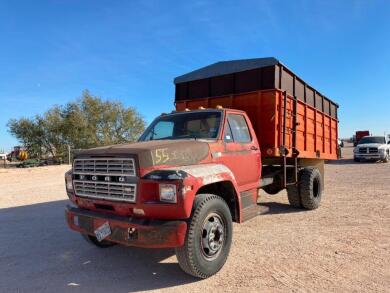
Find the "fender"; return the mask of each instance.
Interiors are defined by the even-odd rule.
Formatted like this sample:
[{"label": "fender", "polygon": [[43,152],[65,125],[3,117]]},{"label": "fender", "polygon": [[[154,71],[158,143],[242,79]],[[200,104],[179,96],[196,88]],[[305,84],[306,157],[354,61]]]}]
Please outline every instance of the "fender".
[{"label": "fender", "polygon": [[185,172],[186,176],[183,180],[183,197],[185,202],[184,207],[189,218],[191,213],[194,199],[199,189],[207,185],[220,182],[226,181],[230,182],[233,186],[239,215],[241,210],[241,202],[240,193],[233,172],[226,166],[222,164],[217,164],[214,163],[210,164],[202,164],[183,166],[175,168],[169,168],[163,169],[168,171]]}]

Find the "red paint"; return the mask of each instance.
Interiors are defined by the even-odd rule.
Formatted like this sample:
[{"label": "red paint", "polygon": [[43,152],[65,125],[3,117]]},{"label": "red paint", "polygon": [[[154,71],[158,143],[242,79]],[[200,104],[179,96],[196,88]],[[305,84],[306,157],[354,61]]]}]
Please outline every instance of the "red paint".
[{"label": "red paint", "polygon": [[370,134],[368,130],[364,130],[366,131],[356,131],[355,136],[355,142],[358,143],[362,137],[363,138],[365,136],[369,136]]},{"label": "red paint", "polygon": [[[131,216],[150,219],[169,220],[186,219],[190,217],[194,198],[199,189],[205,185],[203,176],[194,176],[190,175],[183,180],[174,181],[150,180],[143,179],[141,178],[153,170],[179,168],[184,166],[154,166],[149,168],[140,170],[140,179],[138,183],[136,203],[129,203],[109,201],[105,200],[76,197],[74,193],[69,195],[72,201],[79,207],[87,210],[96,211],[106,215]],[[231,182],[236,194],[236,200],[239,208],[238,215],[239,215],[238,222],[242,221],[240,212],[241,206],[240,192],[258,187],[261,174],[261,159],[259,147],[256,136],[248,117],[244,112],[236,110],[224,110],[224,120],[221,127],[226,125],[227,115],[230,113],[243,115],[247,121],[252,140],[251,142],[246,144],[234,143],[225,144],[222,139],[225,132],[221,131],[217,140],[209,143],[209,154],[204,160],[200,162],[199,166],[204,166],[209,163],[220,164],[229,168],[232,172],[219,172],[217,181],[227,181]],[[176,204],[166,203],[159,202],[159,183],[177,184],[178,197]],[[134,214],[133,208],[144,209],[145,216]],[[183,186],[191,186],[191,190],[182,193]],[[100,209],[101,205],[110,206],[112,210]],[[220,153],[220,157],[213,157],[212,153]]]}]

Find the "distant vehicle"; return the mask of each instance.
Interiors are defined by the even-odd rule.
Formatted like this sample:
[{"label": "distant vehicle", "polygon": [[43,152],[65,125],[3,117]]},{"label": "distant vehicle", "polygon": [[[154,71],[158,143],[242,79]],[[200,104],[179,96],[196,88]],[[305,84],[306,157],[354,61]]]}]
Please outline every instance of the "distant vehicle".
[{"label": "distant vehicle", "polygon": [[5,160],[7,158],[7,154],[5,153],[0,153],[0,160]]},{"label": "distant vehicle", "polygon": [[367,130],[363,130],[365,131],[356,131],[354,138],[354,146],[358,145],[360,140],[363,138],[363,137],[371,135],[369,134],[371,133]]},{"label": "distant vehicle", "polygon": [[338,144],[337,155],[338,159],[341,159],[342,157],[342,149],[344,146],[344,142],[340,139],[337,140]]},{"label": "distant vehicle", "polygon": [[7,155],[7,159],[10,161],[24,161],[28,159],[28,154],[25,148],[24,148],[20,146],[15,146],[13,151]]},{"label": "distant vehicle", "polygon": [[384,162],[388,162],[390,157],[390,141],[387,141],[386,136],[366,136],[361,139],[357,145],[354,150],[354,159],[357,163],[362,160],[373,160],[377,161],[380,160]]}]

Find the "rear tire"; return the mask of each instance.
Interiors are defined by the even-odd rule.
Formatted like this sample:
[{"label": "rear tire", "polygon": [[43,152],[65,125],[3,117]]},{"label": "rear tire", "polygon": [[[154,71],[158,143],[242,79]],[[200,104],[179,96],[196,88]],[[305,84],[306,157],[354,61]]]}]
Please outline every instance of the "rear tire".
[{"label": "rear tire", "polygon": [[102,248],[106,248],[111,247],[118,244],[113,242],[105,240],[103,240],[100,242],[98,241],[96,237],[86,234],[81,234],[84,239],[91,244],[92,244],[97,247]]},{"label": "rear tire", "polygon": [[271,185],[267,185],[262,188],[265,192],[271,195],[274,195],[278,193],[282,190],[279,185],[273,184],[269,184]]},{"label": "rear tire", "polygon": [[282,187],[282,178],[280,174],[277,174],[273,176],[273,180],[272,184],[264,186],[262,189],[267,193],[271,195],[274,195],[278,193],[282,190],[281,185]]},{"label": "rear tire", "polygon": [[290,205],[296,208],[302,208],[301,198],[298,185],[290,185],[286,187],[288,199]]},{"label": "rear tire", "polygon": [[176,255],[180,266],[186,273],[198,278],[207,278],[217,273],[222,268],[226,261],[230,250],[232,239],[232,217],[228,206],[222,198],[216,195],[210,194],[198,194],[195,199],[191,218],[189,220],[187,232],[184,245],[175,249]]},{"label": "rear tire", "polygon": [[322,194],[323,186],[322,177],[318,169],[310,167],[308,167],[301,170],[300,173],[299,189],[302,206],[306,209],[310,210],[317,209],[320,205]]}]

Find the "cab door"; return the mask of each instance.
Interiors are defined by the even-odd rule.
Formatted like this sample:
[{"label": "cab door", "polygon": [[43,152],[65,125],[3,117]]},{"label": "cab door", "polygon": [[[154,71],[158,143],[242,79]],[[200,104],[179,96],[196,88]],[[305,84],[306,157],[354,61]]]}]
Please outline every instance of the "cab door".
[{"label": "cab door", "polygon": [[229,167],[234,174],[236,181],[241,190],[245,190],[257,187],[259,183],[261,173],[260,152],[258,143],[254,133],[251,133],[249,126],[251,127],[250,121],[248,121],[246,116],[242,113],[227,113],[224,125],[223,138],[224,150],[222,153],[221,159],[226,166]]}]

